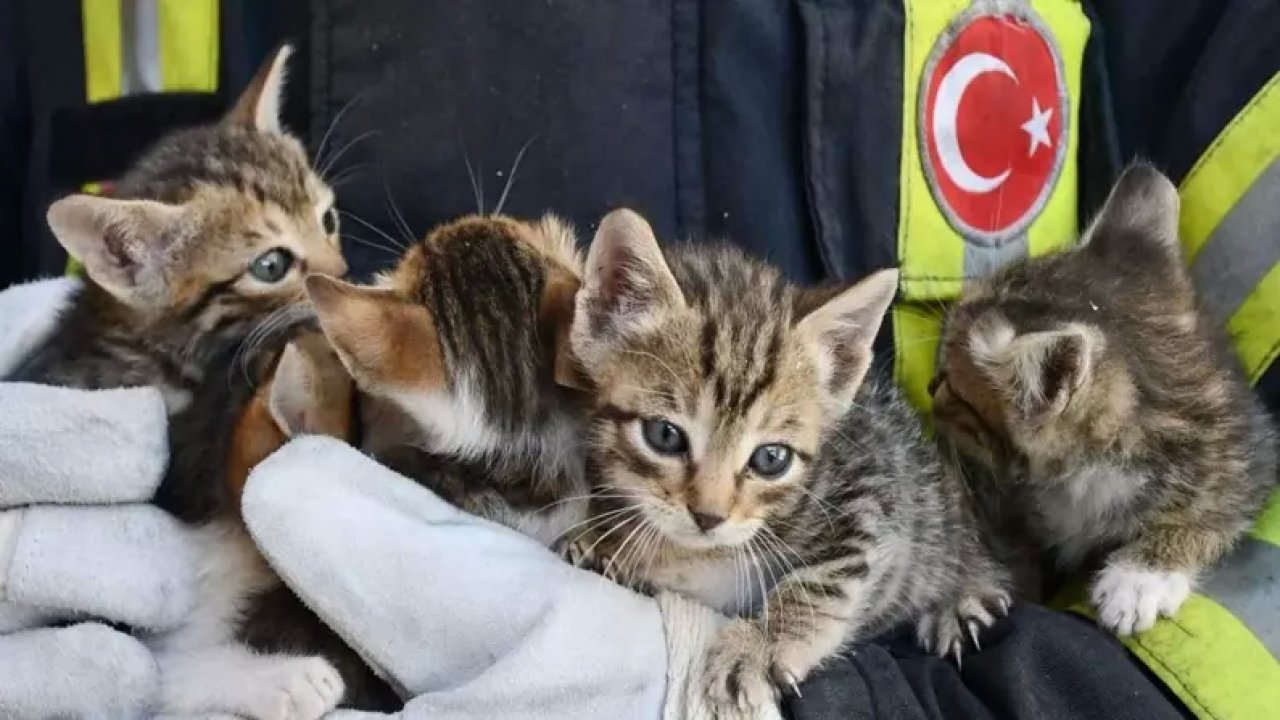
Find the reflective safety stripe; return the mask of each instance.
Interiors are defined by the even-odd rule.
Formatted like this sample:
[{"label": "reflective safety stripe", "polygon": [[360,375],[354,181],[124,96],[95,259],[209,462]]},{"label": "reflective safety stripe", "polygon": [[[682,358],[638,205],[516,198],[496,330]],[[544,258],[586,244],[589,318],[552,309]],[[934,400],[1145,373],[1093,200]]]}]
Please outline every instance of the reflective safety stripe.
[{"label": "reflective safety stripe", "polygon": [[1248,536],[1223,564],[1213,571],[1198,590],[1232,612],[1276,658],[1280,658],[1280,546]]},{"label": "reflective safety stripe", "polygon": [[157,21],[156,0],[131,0],[124,4],[121,22],[122,32],[122,61],[124,68],[121,96],[157,92],[162,90]]},{"label": "reflective safety stripe", "polygon": [[1252,383],[1257,381],[1280,354],[1280,131],[1280,73],[1276,74],[1223,130],[1189,172],[1180,189],[1182,204],[1180,230],[1184,249],[1204,307],[1212,318],[1225,324],[1243,368]]},{"label": "reflective safety stripe", "polygon": [[94,103],[119,97],[123,88],[122,75],[122,0],[82,0],[82,16],[86,95],[88,102]]},{"label": "reflective safety stripe", "polygon": [[219,0],[151,0],[157,4],[158,16],[159,60],[163,89],[167,91],[212,92],[217,91],[219,62]]},{"label": "reflective safety stripe", "polygon": [[[1267,542],[1280,547],[1280,489],[1276,489],[1272,494],[1256,522],[1251,532],[1251,537]],[[1280,582],[1280,576],[1277,576],[1277,582]]]},{"label": "reflective safety stripe", "polygon": [[[895,378],[913,405],[924,412],[929,408],[928,384],[934,369],[941,320],[946,304],[958,295],[965,280],[984,276],[1012,259],[1049,252],[1073,243],[1076,232],[1078,119],[1082,59],[1090,25],[1075,0],[1022,0],[1018,2],[994,2],[990,0],[904,0],[904,73],[897,255],[901,274],[901,301],[892,311],[895,348]],[[922,88],[937,59],[939,45],[952,39],[959,18],[988,13],[1033,18],[1035,26],[1048,33],[1061,66],[1061,82],[1066,91],[1065,141],[1061,169],[1036,218],[1022,231],[997,243],[965,240],[940,207],[931,185],[925,159],[928,153],[921,140]]]}]

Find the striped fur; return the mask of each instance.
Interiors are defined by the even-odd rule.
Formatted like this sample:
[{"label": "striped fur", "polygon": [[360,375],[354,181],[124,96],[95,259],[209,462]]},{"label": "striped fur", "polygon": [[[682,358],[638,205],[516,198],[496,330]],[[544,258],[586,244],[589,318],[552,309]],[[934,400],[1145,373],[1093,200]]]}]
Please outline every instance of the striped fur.
[{"label": "striped fur", "polygon": [[[881,273],[849,288],[798,289],[774,269],[728,247],[677,245],[659,249],[646,222],[621,210],[605,220],[593,243],[575,318],[572,346],[599,396],[588,449],[588,476],[597,484],[592,523],[576,544],[601,570],[635,587],[677,590],[744,618],[731,623],[709,656],[707,693],[724,715],[774,700],[775,689],[798,682],[847,643],[906,622],[916,622],[924,642],[957,652],[965,631],[974,632],[1007,604],[1004,575],[980,543],[974,514],[960,479],[945,472],[917,419],[891,385],[864,378],[870,359],[870,346],[896,286],[896,273]],[[794,450],[793,467],[774,480],[754,472],[747,462],[757,445],[781,442]],[[645,443],[643,423],[663,417],[685,431],[689,448],[677,456],[658,453]],[[720,516],[724,521],[704,530],[697,514]]]},{"label": "striped fur", "polygon": [[[939,428],[965,461],[976,487],[1010,539],[1048,557],[1060,572],[1104,566],[1093,589],[1103,623],[1125,634],[1151,626],[1158,604],[1165,615],[1174,612],[1196,577],[1223,556],[1250,525],[1276,480],[1276,432],[1264,408],[1247,386],[1219,333],[1201,317],[1177,239],[1177,190],[1153,168],[1141,164],[1127,171],[1078,249],[1016,263],[969,289],[947,319],[933,409]],[[1134,568],[1155,574],[1178,575],[1177,582],[1148,584],[1175,588],[1180,597],[1143,600],[1139,592],[1108,591],[1107,573],[1132,578]]]},{"label": "striped fur", "polygon": [[389,466],[426,485],[460,507],[527,532],[548,543],[585,512],[586,502],[578,443],[584,410],[580,391],[563,386],[565,344],[580,267],[571,229],[551,216],[534,223],[494,216],[465,218],[436,229],[408,251],[396,268],[370,289],[316,277],[308,286],[322,326],[362,391],[372,398],[366,413],[366,449]]}]

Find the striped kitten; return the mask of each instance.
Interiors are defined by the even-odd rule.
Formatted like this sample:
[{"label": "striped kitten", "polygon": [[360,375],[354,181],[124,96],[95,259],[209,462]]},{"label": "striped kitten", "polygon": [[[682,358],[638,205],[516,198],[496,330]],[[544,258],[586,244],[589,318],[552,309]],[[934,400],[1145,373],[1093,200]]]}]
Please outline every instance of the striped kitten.
[{"label": "striped kitten", "polygon": [[1073,251],[1015,263],[969,289],[950,314],[944,334],[939,374],[934,382],[934,413],[939,429],[972,465],[980,494],[991,499],[998,518],[1019,520],[1017,528],[1065,572],[1101,566],[1090,591],[1101,624],[1123,635],[1150,629],[1159,615],[1172,616],[1187,597],[1198,575],[1218,561],[1248,528],[1277,478],[1276,433],[1266,412],[1246,384],[1215,328],[1200,314],[1178,241],[1178,195],[1171,183],[1151,166],[1137,165],[1124,172],[1100,214]]},{"label": "striped kitten", "polygon": [[1009,604],[1004,573],[980,543],[973,511],[960,479],[944,472],[917,419],[891,385],[865,380],[873,341],[895,292],[897,271],[883,271],[847,288],[802,289],[789,284],[775,269],[728,248],[659,245],[645,220],[623,209],[604,218],[590,250],[571,335],[571,347],[598,395],[587,474],[598,484],[592,559],[627,585],[680,591],[740,617],[727,626],[709,655],[706,693],[722,717],[773,702],[777,687],[794,686],[843,646],[905,622],[915,622],[922,642],[943,653],[960,653],[966,631],[974,636]]},{"label": "striped kitten", "polygon": [[396,268],[371,287],[359,287],[316,275],[306,284],[322,328],[374,409],[367,416],[365,449],[389,466],[423,484],[461,508],[512,527],[549,544],[586,513],[586,492],[578,443],[585,409],[567,358],[567,337],[580,268],[572,230],[550,215],[536,224],[494,216],[465,218],[439,228],[409,250]]},{"label": "striped kitten", "polygon": [[182,407],[218,348],[244,336],[273,311],[304,299],[302,278],[309,270],[342,275],[347,270],[339,246],[333,193],[312,170],[301,144],[281,130],[278,115],[285,65],[291,49],[286,45],[266,64],[226,118],[218,124],[177,132],[161,140],[113,187],[111,198],[76,194],[53,203],[47,218],[58,241],[85,267],[86,281],[60,318],[54,332],[7,379],[89,388],[155,385],[164,391],[171,413]]}]

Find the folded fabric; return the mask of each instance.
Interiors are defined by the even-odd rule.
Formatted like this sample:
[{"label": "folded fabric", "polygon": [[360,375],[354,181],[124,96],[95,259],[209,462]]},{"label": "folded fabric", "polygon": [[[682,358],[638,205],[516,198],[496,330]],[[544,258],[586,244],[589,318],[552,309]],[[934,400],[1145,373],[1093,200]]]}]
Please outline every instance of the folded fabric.
[{"label": "folded fabric", "polygon": [[[339,442],[324,438],[298,438],[269,458],[251,476],[242,501],[246,524],[267,559],[298,595],[410,700],[403,718],[700,718],[697,674],[705,648],[724,619],[707,609],[674,597],[658,603],[568,565],[534,541],[504,527],[462,513],[429,492]],[[339,713],[336,717],[357,718],[361,713]]]},{"label": "folded fabric", "polygon": [[31,630],[0,637],[0,717],[18,720],[41,718],[108,718],[126,720],[146,718],[157,687],[158,673],[151,653],[134,638],[101,625],[88,623],[65,628]]}]

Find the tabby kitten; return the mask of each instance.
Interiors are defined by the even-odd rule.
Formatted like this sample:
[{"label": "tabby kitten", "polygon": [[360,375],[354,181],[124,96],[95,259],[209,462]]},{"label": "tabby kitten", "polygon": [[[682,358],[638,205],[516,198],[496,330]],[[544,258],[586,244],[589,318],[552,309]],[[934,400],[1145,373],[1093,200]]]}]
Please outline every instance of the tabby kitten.
[{"label": "tabby kitten", "polygon": [[659,246],[648,224],[632,211],[618,210],[604,218],[591,246],[571,332],[571,347],[598,397],[588,451],[588,476],[597,484],[592,558],[625,584],[680,591],[722,610],[743,615],[726,627],[708,656],[706,693],[722,716],[774,702],[776,687],[794,686],[844,645],[912,620],[922,641],[942,653],[959,653],[966,631],[973,636],[1007,608],[1006,577],[981,544],[966,490],[958,478],[945,472],[913,413],[890,384],[865,379],[871,360],[871,345],[896,290],[897,271],[882,271],[846,288],[801,289],[790,284],[773,268],[727,247]]},{"label": "tabby kitten", "polygon": [[1122,635],[1149,629],[1160,615],[1174,616],[1201,572],[1217,562],[1247,529],[1276,480],[1276,433],[1267,414],[1250,390],[1211,324],[1201,314],[1179,249],[1177,189],[1155,169],[1141,163],[1126,170],[1077,249],[1013,264],[967,289],[947,320],[933,396],[937,427],[973,465],[975,478],[995,485],[978,490],[1004,507],[997,513],[1020,518],[1021,530],[1065,572],[1101,564],[1089,594],[1102,624]]},{"label": "tabby kitten", "polygon": [[370,397],[365,449],[375,457],[463,509],[525,532],[548,545],[586,514],[586,491],[578,443],[585,409],[568,356],[567,340],[580,268],[573,231],[551,215],[531,224],[499,216],[465,218],[437,229],[409,250],[395,269],[367,288],[320,276],[308,278],[307,287],[320,324],[362,392]]},{"label": "tabby kitten", "polygon": [[285,64],[291,50],[285,45],[263,68],[222,123],[176,132],[156,143],[113,188],[111,197],[73,195],[53,203],[47,214],[52,231],[70,255],[83,264],[87,278],[50,335],[7,379],[89,388],[154,385],[162,389],[172,413],[183,406],[217,348],[245,334],[271,312],[298,302],[304,298],[302,278],[309,271],[343,274],[347,270],[339,246],[334,194],[311,169],[301,144],[282,130],[278,117]]}]

